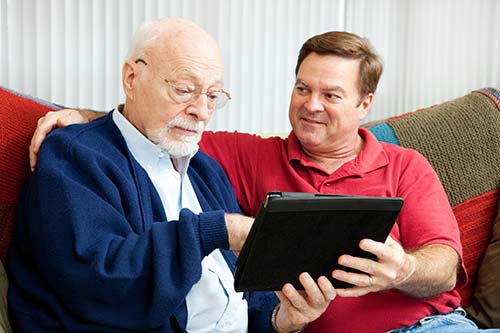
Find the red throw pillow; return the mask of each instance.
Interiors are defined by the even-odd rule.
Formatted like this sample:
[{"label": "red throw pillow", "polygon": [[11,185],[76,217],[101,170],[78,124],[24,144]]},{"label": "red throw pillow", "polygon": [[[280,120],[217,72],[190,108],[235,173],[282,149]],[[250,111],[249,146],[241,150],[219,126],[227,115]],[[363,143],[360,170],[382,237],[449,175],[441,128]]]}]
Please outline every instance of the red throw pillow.
[{"label": "red throw pillow", "polygon": [[464,250],[463,261],[469,276],[469,280],[468,285],[459,290],[462,298],[462,306],[466,307],[470,305],[474,289],[476,286],[478,271],[482,261],[491,236],[492,227],[491,227],[496,215],[499,196],[499,190],[494,190],[479,195],[453,207],[459,226],[461,234],[461,239]]},{"label": "red throw pillow", "polygon": [[472,296],[472,305],[467,308],[468,314],[482,326],[488,328],[500,328],[500,278],[498,270],[500,259],[500,204],[497,210],[497,214],[493,224],[492,235],[485,253],[484,258],[481,263],[478,273],[476,287]]}]

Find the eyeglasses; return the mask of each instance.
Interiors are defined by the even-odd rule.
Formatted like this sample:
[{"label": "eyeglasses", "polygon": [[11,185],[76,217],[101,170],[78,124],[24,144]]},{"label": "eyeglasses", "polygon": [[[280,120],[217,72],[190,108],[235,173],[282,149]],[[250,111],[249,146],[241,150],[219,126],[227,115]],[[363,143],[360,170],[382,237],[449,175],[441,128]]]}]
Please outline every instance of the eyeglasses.
[{"label": "eyeglasses", "polygon": [[[214,89],[203,92],[201,88],[188,83],[184,84],[178,83],[180,84],[173,83],[166,79],[163,80],[169,85],[167,91],[170,98],[175,102],[179,104],[188,104],[193,103],[199,98],[201,94],[205,94],[207,96],[207,100],[208,108],[212,110],[217,109],[224,107],[231,98],[229,93],[221,89]],[[148,64],[142,59],[137,59],[134,63],[142,63],[147,66]]]}]

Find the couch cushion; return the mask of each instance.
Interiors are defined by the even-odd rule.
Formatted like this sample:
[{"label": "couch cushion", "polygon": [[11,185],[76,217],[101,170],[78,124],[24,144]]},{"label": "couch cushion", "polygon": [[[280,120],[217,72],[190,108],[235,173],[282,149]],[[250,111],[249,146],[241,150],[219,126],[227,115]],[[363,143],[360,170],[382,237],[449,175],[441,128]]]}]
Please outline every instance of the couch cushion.
[{"label": "couch cushion", "polygon": [[500,328],[500,205],[499,205],[492,231],[492,236],[479,269],[477,280],[477,285],[472,298],[472,305],[467,308],[469,315],[477,321],[480,326],[491,328]]},{"label": "couch cushion", "polygon": [[5,271],[1,261],[0,262],[0,332],[4,333],[10,333],[11,331],[10,324],[8,319],[7,304],[7,294],[8,282],[7,275]]},{"label": "couch cushion", "polygon": [[22,186],[29,174],[28,153],[29,144],[38,119],[51,109],[59,109],[56,105],[50,104],[25,95],[21,95],[0,87],[0,197],[0,260],[4,261],[6,257],[12,234],[18,196]]},{"label": "couch cushion", "polygon": [[464,264],[469,275],[469,282],[460,290],[463,306],[469,306],[475,285],[477,271],[491,235],[491,224],[495,216],[499,196],[498,189],[500,181],[500,90],[492,88],[485,88],[451,101],[391,118],[370,128],[381,140],[398,144],[405,147],[416,149],[426,157],[439,175],[458,221],[464,252]]}]

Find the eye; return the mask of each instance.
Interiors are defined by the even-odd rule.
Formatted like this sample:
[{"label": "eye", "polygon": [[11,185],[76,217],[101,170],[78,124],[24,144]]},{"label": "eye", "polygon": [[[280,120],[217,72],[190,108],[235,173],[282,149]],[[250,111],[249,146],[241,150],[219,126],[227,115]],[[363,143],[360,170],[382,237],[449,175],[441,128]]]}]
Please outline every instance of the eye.
[{"label": "eye", "polygon": [[299,95],[304,96],[308,94],[309,90],[309,89],[304,86],[300,85],[296,85],[295,88],[295,90]]},{"label": "eye", "polygon": [[206,95],[207,95],[208,100],[211,102],[216,102],[219,97],[220,93],[219,91],[208,91]]},{"label": "eye", "polygon": [[324,95],[326,100],[329,102],[337,102],[341,100],[342,98],[338,95],[331,93],[325,93]]},{"label": "eye", "polygon": [[180,96],[187,96],[191,94],[192,94],[192,90],[187,87],[178,86],[174,86],[175,93]]}]

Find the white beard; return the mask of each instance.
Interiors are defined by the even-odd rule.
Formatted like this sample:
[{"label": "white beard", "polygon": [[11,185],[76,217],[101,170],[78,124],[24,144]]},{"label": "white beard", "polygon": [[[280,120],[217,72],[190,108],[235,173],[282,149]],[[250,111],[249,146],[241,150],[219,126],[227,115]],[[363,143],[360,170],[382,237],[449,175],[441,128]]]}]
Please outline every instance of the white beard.
[{"label": "white beard", "polygon": [[[152,130],[146,130],[146,136],[161,149],[172,157],[182,157],[191,155],[194,152],[198,150],[198,144],[201,139],[205,124],[201,121],[196,121],[194,120],[177,117],[168,122],[164,127]],[[173,127],[178,127],[197,132],[197,135],[184,135],[171,133]],[[167,139],[167,136],[173,136],[177,139],[171,140]]]}]

